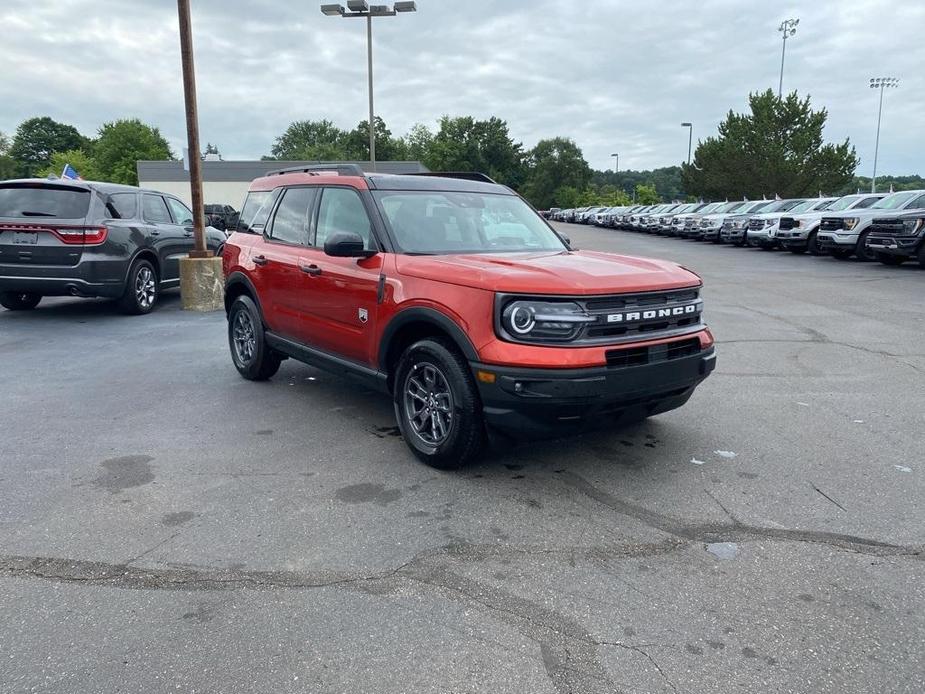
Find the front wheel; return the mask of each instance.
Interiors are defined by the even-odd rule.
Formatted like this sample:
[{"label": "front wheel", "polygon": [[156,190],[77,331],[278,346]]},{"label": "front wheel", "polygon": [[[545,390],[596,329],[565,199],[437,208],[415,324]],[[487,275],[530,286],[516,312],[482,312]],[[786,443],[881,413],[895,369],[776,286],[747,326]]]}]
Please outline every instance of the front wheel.
[{"label": "front wheel", "polygon": [[905,262],[905,258],[897,256],[890,255],[885,253],[878,252],[876,255],[876,259],[881,263],[885,265],[892,266],[898,266]]},{"label": "front wheel", "polygon": [[229,345],[233,362],[241,376],[249,380],[259,381],[271,378],[280,368],[282,357],[270,348],[266,341],[261,317],[254,301],[248,296],[243,295],[236,298],[229,312],[228,321],[228,333]]},{"label": "front wheel", "polygon": [[400,358],[394,383],[394,402],[397,420],[404,439],[415,455],[426,464],[439,469],[457,469],[479,454],[484,444],[485,434],[478,392],[467,363],[451,343],[441,339],[435,338],[422,340],[410,346]]},{"label": "front wheel", "polygon": [[43,296],[35,293],[11,292],[0,292],[0,305],[11,311],[18,311],[31,310],[37,307]]},{"label": "front wheel", "polygon": [[853,254],[853,250],[849,249],[848,250],[842,249],[833,249],[831,252],[831,256],[839,260],[848,260]]},{"label": "front wheel", "polygon": [[817,231],[812,231],[807,238],[807,249],[812,256],[821,256],[825,254],[825,252],[817,240]]},{"label": "front wheel", "polygon": [[872,261],[876,259],[875,252],[871,249],[867,247],[866,243],[868,235],[868,232],[863,232],[859,238],[856,247],[855,254],[860,261]]}]

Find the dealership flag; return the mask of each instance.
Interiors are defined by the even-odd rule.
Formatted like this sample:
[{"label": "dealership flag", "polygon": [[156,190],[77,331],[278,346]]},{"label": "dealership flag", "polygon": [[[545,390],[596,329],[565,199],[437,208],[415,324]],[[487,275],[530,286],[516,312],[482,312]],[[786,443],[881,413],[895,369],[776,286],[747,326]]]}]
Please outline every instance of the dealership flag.
[{"label": "dealership flag", "polygon": [[62,173],[61,178],[65,179],[76,180],[83,180],[77,171],[70,164],[66,164],[64,168]]}]

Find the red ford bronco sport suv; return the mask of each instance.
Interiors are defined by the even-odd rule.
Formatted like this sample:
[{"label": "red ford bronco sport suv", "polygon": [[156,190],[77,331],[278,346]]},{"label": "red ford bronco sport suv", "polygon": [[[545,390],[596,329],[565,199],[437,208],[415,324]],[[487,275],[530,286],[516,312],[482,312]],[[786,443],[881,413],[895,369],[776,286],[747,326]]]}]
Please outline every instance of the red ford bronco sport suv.
[{"label": "red ford bronco sport suv", "polygon": [[223,255],[230,350],[235,367],[245,379],[269,379],[288,356],[335,372],[351,374],[392,395],[399,427],[410,449],[427,464],[444,469],[458,467],[478,453],[491,434],[517,439],[536,438],[643,418],[682,406],[715,366],[714,339],[703,322],[700,277],[674,263],[575,249],[516,193],[480,174],[406,175],[364,174],[355,164],[282,170],[252,182],[236,230],[227,241]]}]

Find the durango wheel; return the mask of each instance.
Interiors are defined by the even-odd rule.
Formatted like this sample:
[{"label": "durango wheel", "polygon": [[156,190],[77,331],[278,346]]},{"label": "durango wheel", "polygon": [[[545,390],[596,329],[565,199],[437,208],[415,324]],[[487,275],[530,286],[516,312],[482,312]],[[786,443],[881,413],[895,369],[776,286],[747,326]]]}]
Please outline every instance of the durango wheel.
[{"label": "durango wheel", "polygon": [[138,259],[132,265],[120,304],[121,308],[126,312],[132,314],[147,314],[154,308],[159,296],[157,275],[153,266],[148,260]]},{"label": "durango wheel", "polygon": [[42,298],[41,294],[16,292],[0,292],[0,304],[8,310],[17,311],[30,310],[35,308],[40,302]]},{"label": "durango wheel", "polygon": [[401,357],[394,382],[394,398],[396,417],[406,443],[415,455],[427,464],[440,469],[457,469],[481,452],[484,440],[484,427],[478,393],[467,364],[452,344],[438,338],[422,340],[410,346]]}]

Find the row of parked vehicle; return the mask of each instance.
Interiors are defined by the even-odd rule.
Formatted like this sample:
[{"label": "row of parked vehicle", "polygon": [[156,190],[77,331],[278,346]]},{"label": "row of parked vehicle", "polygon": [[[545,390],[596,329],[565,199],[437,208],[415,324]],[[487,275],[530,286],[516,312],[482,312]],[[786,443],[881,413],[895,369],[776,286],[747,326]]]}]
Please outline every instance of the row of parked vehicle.
[{"label": "row of parked vehicle", "polygon": [[779,248],[795,253],[832,256],[844,260],[854,256],[862,260],[876,260],[888,265],[898,265],[908,260],[916,260],[925,268],[925,189],[890,193],[860,193],[838,197],[828,197],[726,202],[675,203],[621,207],[590,207],[549,211],[548,217],[557,221],[586,224],[740,246],[754,246],[767,250]]}]

